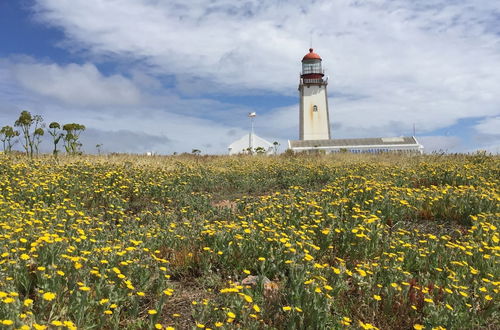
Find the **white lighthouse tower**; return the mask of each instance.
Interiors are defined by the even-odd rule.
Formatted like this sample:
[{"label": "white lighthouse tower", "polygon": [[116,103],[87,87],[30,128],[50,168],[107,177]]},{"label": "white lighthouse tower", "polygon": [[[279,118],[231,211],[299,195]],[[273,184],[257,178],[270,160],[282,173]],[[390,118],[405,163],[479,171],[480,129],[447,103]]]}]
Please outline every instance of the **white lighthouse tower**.
[{"label": "white lighthouse tower", "polygon": [[322,66],[322,59],[318,54],[314,53],[311,47],[309,53],[304,56],[302,60],[302,71],[300,77],[299,91],[300,95],[300,116],[299,120],[300,124],[300,140],[327,140],[331,139],[330,130],[327,91],[327,80],[323,79],[324,73]]}]

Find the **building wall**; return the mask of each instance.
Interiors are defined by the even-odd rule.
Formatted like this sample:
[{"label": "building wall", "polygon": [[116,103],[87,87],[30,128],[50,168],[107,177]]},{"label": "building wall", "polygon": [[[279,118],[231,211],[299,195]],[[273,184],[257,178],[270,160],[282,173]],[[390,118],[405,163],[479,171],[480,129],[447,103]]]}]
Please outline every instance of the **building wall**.
[{"label": "building wall", "polygon": [[[317,140],[330,139],[330,132],[328,106],[326,88],[327,84],[315,85],[306,85],[302,84],[299,86],[300,98],[300,140]],[[317,110],[315,112],[315,105]]]}]

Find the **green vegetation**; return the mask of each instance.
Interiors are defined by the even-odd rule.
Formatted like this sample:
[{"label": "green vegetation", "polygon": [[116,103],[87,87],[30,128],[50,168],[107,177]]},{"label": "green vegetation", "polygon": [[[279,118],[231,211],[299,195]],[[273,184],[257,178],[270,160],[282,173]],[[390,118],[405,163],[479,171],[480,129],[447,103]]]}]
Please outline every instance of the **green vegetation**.
[{"label": "green vegetation", "polygon": [[189,155],[169,157],[85,156],[55,158],[42,156],[32,162],[13,156],[0,156],[0,320],[5,328],[31,328],[132,329],[162,328],[325,329],[350,327],[369,329],[433,329],[500,328],[498,247],[500,158],[486,155],[464,156],[372,156],[340,154],[335,156],[215,157]]}]

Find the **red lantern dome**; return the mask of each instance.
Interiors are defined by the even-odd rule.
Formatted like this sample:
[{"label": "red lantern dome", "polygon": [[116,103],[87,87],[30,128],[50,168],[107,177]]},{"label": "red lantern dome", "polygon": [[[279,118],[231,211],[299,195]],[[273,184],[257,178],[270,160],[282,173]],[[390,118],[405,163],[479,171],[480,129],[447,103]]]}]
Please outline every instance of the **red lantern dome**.
[{"label": "red lantern dome", "polygon": [[305,83],[321,83],[323,82],[322,78],[324,74],[321,63],[322,63],[322,59],[318,54],[314,53],[312,48],[310,48],[309,53],[304,56],[302,60],[302,67],[301,78],[303,78]]},{"label": "red lantern dome", "polygon": [[309,53],[304,56],[302,61],[307,60],[322,60],[320,56],[316,53],[313,52],[313,48],[310,48],[309,51]]}]

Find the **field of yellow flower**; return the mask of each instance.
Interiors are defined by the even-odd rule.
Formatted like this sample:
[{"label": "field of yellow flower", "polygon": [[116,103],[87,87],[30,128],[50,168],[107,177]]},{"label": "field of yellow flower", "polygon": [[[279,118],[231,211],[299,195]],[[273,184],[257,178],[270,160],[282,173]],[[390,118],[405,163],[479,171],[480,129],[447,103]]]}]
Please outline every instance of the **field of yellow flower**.
[{"label": "field of yellow flower", "polygon": [[161,329],[220,328],[333,329],[337,328],[390,329],[463,329],[500,327],[499,278],[500,157],[492,156],[357,156],[353,155],[276,157],[136,157],[121,156],[41,158],[33,161],[0,155],[0,327],[8,329]]}]

